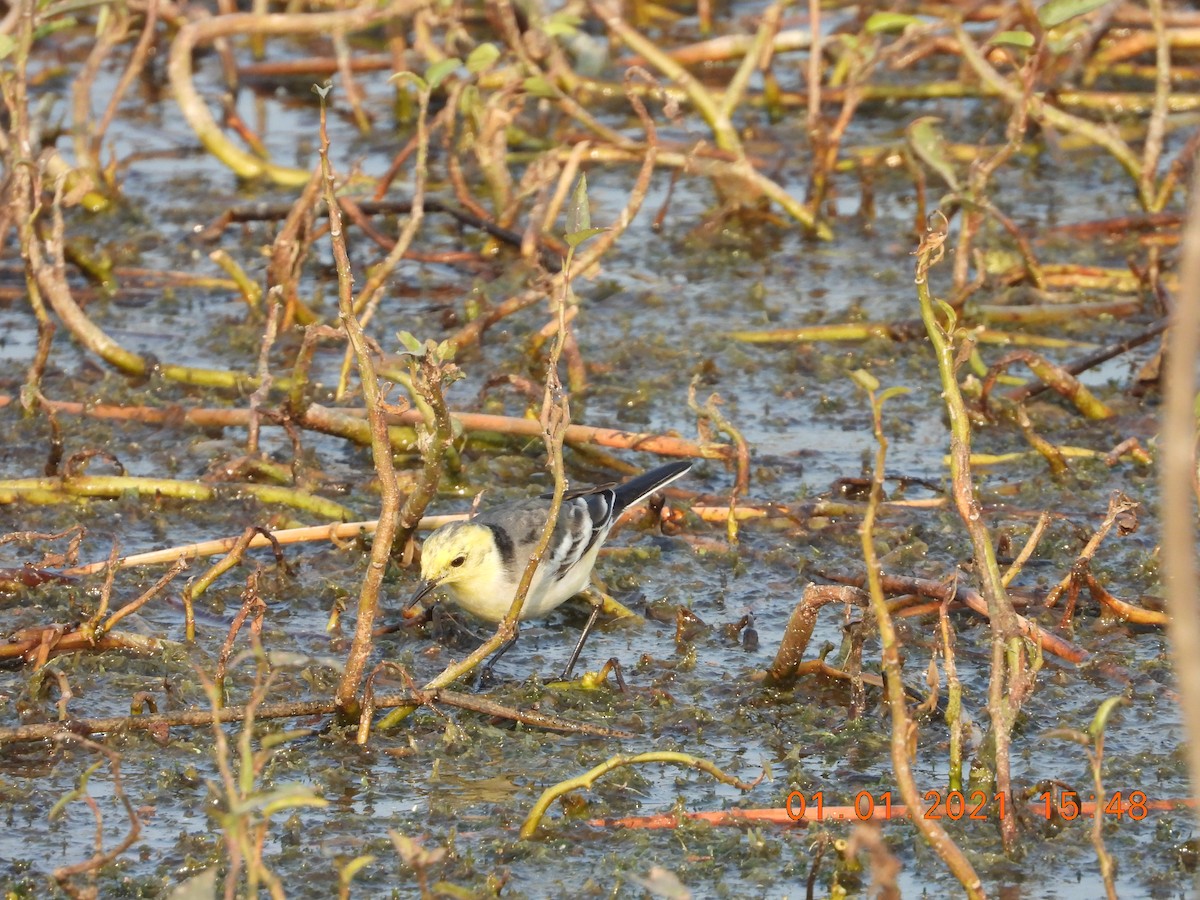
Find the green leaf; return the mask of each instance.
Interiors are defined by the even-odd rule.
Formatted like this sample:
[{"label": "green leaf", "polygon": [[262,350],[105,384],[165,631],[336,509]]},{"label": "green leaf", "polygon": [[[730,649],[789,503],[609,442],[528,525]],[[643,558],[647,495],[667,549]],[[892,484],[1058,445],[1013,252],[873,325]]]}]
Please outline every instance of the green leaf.
[{"label": "green leaf", "polygon": [[571,248],[575,248],[588,239],[608,229],[592,227],[590,213],[590,203],[588,197],[586,176],[581,174],[568,204],[566,232],[564,239]]},{"label": "green leaf", "polygon": [[1089,20],[1085,18],[1077,18],[1069,23],[1053,29],[1048,32],[1046,43],[1047,48],[1053,56],[1060,56],[1070,53],[1082,41],[1087,42],[1087,35],[1090,31]]},{"label": "green leaf", "polygon": [[425,74],[430,90],[434,90],[449,76],[462,66],[462,61],[456,57],[450,57],[434,63],[428,67]]},{"label": "green leaf", "polygon": [[262,807],[261,814],[264,818],[268,818],[280,812],[291,809],[306,807],[323,808],[328,805],[328,801],[315,795],[309,790],[305,788],[274,791],[270,796],[270,800]]},{"label": "green leaf", "polygon": [[370,854],[366,854],[357,857],[341,867],[339,874],[340,881],[344,884],[348,885],[361,870],[374,862],[376,857]]},{"label": "green leaf", "polygon": [[945,139],[936,126],[942,121],[933,116],[924,116],[916,119],[906,127],[906,136],[910,146],[918,158],[941,177],[951,189],[957,191],[959,186],[956,172],[945,151]]},{"label": "green leaf", "polygon": [[388,80],[395,82],[411,82],[420,91],[428,90],[429,86],[425,80],[415,73],[407,70],[393,74]]},{"label": "green leaf", "polygon": [[13,53],[16,47],[16,44],[12,37],[6,34],[0,34],[0,59],[5,59]]},{"label": "green leaf", "polygon": [[857,369],[850,372],[850,377],[853,382],[860,387],[869,392],[877,391],[880,386],[878,379],[865,369]]},{"label": "green leaf", "polygon": [[523,87],[528,94],[535,97],[544,97],[548,98],[557,96],[557,92],[551,83],[541,76],[534,76],[525,79],[523,83]]},{"label": "green leaf", "polygon": [[582,18],[577,15],[566,12],[559,12],[549,17],[541,27],[541,31],[547,36],[552,38],[559,37],[570,37],[579,33],[579,27],[582,23]]},{"label": "green leaf", "polygon": [[1088,729],[1088,733],[1094,742],[1103,735],[1109,718],[1118,705],[1123,705],[1127,702],[1123,696],[1117,696],[1106,699],[1099,707]]},{"label": "green leaf", "polygon": [[895,397],[905,395],[911,392],[911,389],[902,385],[895,385],[885,390],[878,396],[877,401],[880,407],[889,400]]},{"label": "green leaf", "polygon": [[957,323],[958,316],[956,310],[942,299],[934,298],[934,304],[940,314],[945,320],[944,326],[947,332],[952,332]]},{"label": "green leaf", "polygon": [[473,74],[477,74],[490,68],[500,56],[500,51],[494,43],[483,43],[474,48],[468,56],[466,62],[466,68]]},{"label": "green leaf", "polygon": [[563,237],[569,247],[574,248],[578,246],[595,235],[608,231],[608,229],[596,227],[568,233]]},{"label": "green leaf", "polygon": [[1014,251],[1002,248],[992,248],[982,254],[984,272],[990,275],[1000,275],[1020,265],[1023,258]]},{"label": "green leaf", "polygon": [[1035,44],[1035,38],[1030,32],[1022,30],[1017,30],[1013,31],[1005,31],[997,34],[990,39],[989,43],[995,45],[1004,45],[1020,47],[1026,49],[1032,48]]},{"label": "green leaf", "polygon": [[76,27],[78,24],[76,17],[67,15],[56,17],[48,21],[43,21],[35,27],[34,32],[33,41],[35,44],[42,39],[58,32]]},{"label": "green leaf", "polygon": [[871,15],[866,22],[865,31],[869,35],[900,32],[909,26],[921,24],[922,20],[914,16],[891,12],[878,12]]},{"label": "green leaf", "polygon": [[482,109],[482,104],[477,84],[473,83],[468,83],[460,93],[459,112],[466,116],[473,116],[478,111]]},{"label": "green leaf", "polygon": [[569,202],[567,210],[567,223],[566,230],[568,234],[580,232],[591,228],[590,207],[587,191],[586,175],[580,175]]},{"label": "green leaf", "polygon": [[49,812],[47,817],[51,822],[58,818],[69,804],[80,797],[87,796],[87,785],[90,777],[104,762],[98,761],[86,769],[81,775],[75,789],[62,795]]},{"label": "green leaf", "polygon": [[284,810],[305,807],[321,808],[328,805],[328,801],[320,797],[308,786],[295,783],[286,783],[273,790],[252,793],[233,804],[229,810],[230,816],[242,816],[248,813],[258,813],[266,819]]},{"label": "green leaf", "polygon": [[408,331],[402,331],[397,334],[397,338],[404,347],[406,351],[416,356],[421,356],[424,352],[424,344]]},{"label": "green leaf", "polygon": [[271,749],[277,746],[280,746],[293,740],[306,737],[312,733],[311,729],[305,728],[298,728],[283,731],[266,733],[261,736],[260,743],[262,749]]},{"label": "green leaf", "polygon": [[1038,21],[1046,28],[1052,28],[1073,18],[1084,15],[1107,4],[1110,0],[1052,0],[1037,10]]}]

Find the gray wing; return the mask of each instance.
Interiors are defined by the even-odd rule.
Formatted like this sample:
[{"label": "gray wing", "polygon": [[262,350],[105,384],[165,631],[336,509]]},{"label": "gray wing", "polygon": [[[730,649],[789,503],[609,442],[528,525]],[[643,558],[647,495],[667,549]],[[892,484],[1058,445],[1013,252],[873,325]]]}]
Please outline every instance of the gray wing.
[{"label": "gray wing", "polygon": [[606,537],[613,523],[614,493],[611,489],[601,489],[564,500],[551,542],[550,564],[555,567],[558,577],[562,576]]},{"label": "gray wing", "polygon": [[[568,491],[565,495],[548,549],[548,557],[545,561],[546,571],[555,573],[555,579],[560,578],[606,537],[615,519],[626,509],[685,474],[692,467],[690,460],[666,464],[618,485],[604,485]],[[539,498],[508,504],[481,512],[472,520],[492,529],[497,546],[507,568],[514,578],[518,576],[539,541],[548,516],[552,493]]]},{"label": "gray wing", "polygon": [[[603,488],[576,493],[564,500],[549,544],[545,568],[559,578],[605,538],[612,525],[615,497],[613,489]],[[549,513],[549,502],[541,498],[510,504],[481,512],[473,521],[491,528],[498,548],[507,567],[518,575],[539,541]]]}]

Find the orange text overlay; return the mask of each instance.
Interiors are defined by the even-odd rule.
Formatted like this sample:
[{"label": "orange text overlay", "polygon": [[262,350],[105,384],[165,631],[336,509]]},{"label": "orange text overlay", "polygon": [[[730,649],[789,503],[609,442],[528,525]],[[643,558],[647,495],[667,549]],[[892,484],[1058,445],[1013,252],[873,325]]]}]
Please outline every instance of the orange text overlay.
[{"label": "orange text overlay", "polygon": [[[1044,791],[1022,805],[1034,817],[1067,821],[1099,815],[1118,821],[1142,821],[1152,812],[1196,806],[1198,801],[1191,799],[1150,799],[1142,790],[1114,791],[1097,798],[1090,794],[1085,798],[1075,791],[1061,789],[1057,791]],[[823,790],[807,794],[794,790],[788,795],[785,806],[788,817],[795,821],[857,820],[886,820],[912,817],[910,809],[898,801],[899,793],[862,791],[855,795],[850,805],[827,804]],[[953,821],[988,820],[1013,815],[1014,809],[1011,797],[1003,793],[991,793],[980,790],[967,792],[929,790],[923,796],[923,803],[917,813],[921,818]]]}]

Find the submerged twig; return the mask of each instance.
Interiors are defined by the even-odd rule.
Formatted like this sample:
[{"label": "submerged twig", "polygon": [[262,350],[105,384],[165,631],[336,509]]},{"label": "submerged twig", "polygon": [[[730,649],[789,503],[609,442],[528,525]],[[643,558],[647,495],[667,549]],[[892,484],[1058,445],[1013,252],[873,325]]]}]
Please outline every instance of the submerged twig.
[{"label": "submerged twig", "polygon": [[[1012,730],[1023,699],[1033,685],[1033,675],[1026,667],[1026,650],[1022,640],[1022,623],[1005,590],[992,541],[975,491],[970,468],[971,424],[957,376],[962,361],[951,335],[956,314],[946,303],[932,299],[927,278],[929,269],[942,257],[944,231],[934,223],[916,252],[918,257],[916,283],[921,312],[936,357],[944,402],[950,418],[950,463],[954,501],[970,539],[992,630],[992,664],[988,704],[995,750],[995,775],[998,792],[1012,800],[1010,744]],[[1016,819],[1002,816],[1000,826],[1005,848],[1012,853],[1017,843]],[[969,40],[959,28],[960,40]]]},{"label": "submerged twig", "polygon": [[[117,859],[139,840],[141,829],[141,821],[124,787],[120,766],[121,755],[109,747],[88,740],[84,737],[60,729],[53,737],[63,742],[76,744],[107,758],[112,779],[112,793],[121,803],[129,822],[129,828],[124,838],[108,852],[103,849],[103,821],[99,808],[83,787],[81,793],[93,811],[96,821],[95,850],[91,857],[76,864],[60,866],[54,870],[53,877],[59,888],[70,896],[81,898],[95,896],[95,876],[102,869]],[[90,890],[82,891],[75,888],[71,880],[81,874],[89,874],[94,879]],[[86,775],[82,781],[86,786]]]},{"label": "submerged twig", "polygon": [[[74,718],[58,722],[36,723],[0,729],[0,745],[15,743],[45,741],[65,732],[84,735],[103,734],[111,735],[142,731],[157,733],[172,727],[208,728],[216,721],[222,723],[244,721],[248,713],[246,706],[222,706],[215,710],[198,708],[159,714],[95,718]],[[510,720],[545,730],[626,739],[634,736],[628,732],[581,722],[576,722],[534,711],[518,710],[477,695],[443,689],[431,690],[426,689],[376,696],[373,701],[376,709],[391,709],[413,705],[446,706]],[[338,707],[335,698],[262,704],[253,711],[254,719],[304,718],[337,713]]]},{"label": "submerged twig", "polygon": [[686,766],[706,772],[721,782],[745,791],[752,790],[761,780],[763,776],[753,782],[743,782],[725,773],[710,761],[685,753],[666,751],[657,751],[628,756],[615,756],[577,777],[561,782],[546,789],[539,798],[521,826],[520,837],[526,841],[534,836],[542,819],[555,799],[574,790],[590,788],[596,780],[619,768],[647,763],[667,763]]},{"label": "submerged twig", "polygon": [[172,42],[167,71],[175,97],[186,120],[209,151],[242,178],[266,177],[281,185],[299,187],[309,180],[310,172],[267,162],[233,144],[219,127],[193,83],[192,58],[196,47],[238,34],[281,35],[325,34],[335,31],[349,32],[362,29],[389,19],[407,16],[425,4],[420,0],[391,0],[382,8],[373,3],[364,3],[344,11],[311,14],[297,13],[270,14],[240,13],[205,18],[185,23]]},{"label": "submerged twig", "polygon": [[[902,647],[885,600],[881,569],[875,550],[874,522],[882,495],[888,442],[882,426],[882,407],[889,395],[898,391],[894,388],[877,396],[872,388],[869,392],[877,450],[872,475],[871,496],[861,529],[861,542],[867,573],[866,577],[871,607],[879,630],[882,662],[891,720],[891,753],[892,771],[907,807],[918,808],[922,799],[913,774],[910,759],[910,745],[915,739],[915,727],[909,715],[903,682]],[[913,820],[926,841],[959,881],[969,898],[982,898],[984,894],[982,883],[970,861],[938,821],[924,816]]]},{"label": "submerged twig", "polygon": [[1141,505],[1120,492],[1115,492],[1110,498],[1108,508],[1104,519],[1078,556],[1070,571],[1047,593],[1044,603],[1046,607],[1053,607],[1077,578],[1077,573],[1091,561],[1101,544],[1115,526],[1119,526],[1118,531],[1122,536],[1136,530],[1138,523],[1136,512]]}]

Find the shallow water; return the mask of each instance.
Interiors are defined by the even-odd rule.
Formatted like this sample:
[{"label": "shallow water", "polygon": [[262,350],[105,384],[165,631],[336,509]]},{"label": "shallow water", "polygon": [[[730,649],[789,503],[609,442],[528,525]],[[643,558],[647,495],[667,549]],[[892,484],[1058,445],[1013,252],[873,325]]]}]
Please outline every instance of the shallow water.
[{"label": "shallow water", "polygon": [[[528,627],[502,664],[498,702],[636,733],[631,740],[552,735],[454,710],[424,711],[360,749],[344,734],[314,734],[282,742],[257,777],[260,790],[305,784],[328,803],[276,815],[266,841],[266,859],[292,897],[333,895],[339,867],[366,853],[376,857],[354,880],[355,895],[413,894],[416,882],[388,841],[389,828],[452,851],[430,876],[481,893],[502,882],[506,896],[618,895],[637,890],[628,879],[663,865],[698,896],[803,896],[818,833],[848,837],[851,825],[733,828],[688,824],[675,831],[598,828],[588,818],[782,805],[792,790],[842,803],[891,790],[887,710],[876,693],[853,719],[845,686],[808,678],[789,691],[767,691],[751,676],[769,664],[804,586],[820,574],[861,572],[857,517],[743,525],[736,549],[724,549],[722,528],[690,519],[681,537],[624,531],[596,570],[619,600],[687,607],[709,627],[676,644],[674,622],[606,623],[586,648],[588,669],[613,656],[624,664],[628,693],[549,687],[585,617],[582,604]],[[773,222],[707,227],[716,195],[703,179],[681,179],[660,235],[648,223],[666,199],[668,175],[659,173],[641,215],[604,262],[600,277],[575,284],[582,308],[573,328],[590,368],[587,395],[572,398],[576,422],[695,435],[686,389],[695,372],[754,448],[753,499],[786,503],[830,494],[837,479],[862,476],[874,453],[869,406],[847,373],[866,367],[885,385],[912,388],[886,407],[890,473],[946,486],[946,436],[934,361],[924,342],[753,346],[730,340],[728,331],[833,321],[915,319],[911,184],[898,173],[881,176],[870,234],[852,217],[855,182],[843,184],[836,241],[821,245]],[[1105,734],[1105,792],[1139,790],[1156,799],[1190,795],[1164,633],[1104,621],[1086,600],[1069,637],[1094,654],[1079,668],[1048,658],[1014,736],[1013,779],[1025,789],[1050,779],[1092,793],[1085,750],[1049,732],[1085,728],[1104,698],[1125,695]],[[180,155],[136,162],[123,179],[128,207],[101,217],[72,216],[70,227],[121,250],[134,265],[219,275],[192,233],[233,204],[290,198],[284,191],[244,188],[203,154],[172,104],[130,101],[113,145],[119,158],[136,149]],[[1077,461],[1061,480],[1034,459],[976,473],[992,527],[1021,541],[1042,508],[1061,514],[1018,584],[1037,595],[1061,578],[1118,488],[1144,504],[1139,532],[1106,542],[1093,567],[1110,592],[1133,601],[1157,593],[1155,472],[1135,464]],[[223,859],[214,788],[219,779],[211,730],[175,728],[164,746],[145,733],[113,736],[127,793],[142,819],[141,841],[101,875],[101,895],[154,895]],[[351,611],[334,635],[325,626],[335,601],[353,605],[366,563],[362,545],[289,547],[286,575],[262,552],[263,645],[275,664],[267,701],[331,696],[354,623]],[[17,896],[40,896],[54,867],[91,854],[94,817],[79,800],[50,822],[47,813],[98,757],[75,746],[0,747],[0,877]],[[50,665],[71,684],[71,716],[125,715],[136,692],[150,691],[162,710],[208,705],[197,670],[211,674],[250,569],[246,564],[223,577],[201,602],[198,643],[153,659],[117,653],[57,657]],[[262,327],[229,292],[182,288],[131,297],[121,290],[87,310],[123,344],[181,364],[252,371]],[[240,498],[206,505],[131,497],[70,505],[9,507],[9,528],[48,532],[78,523],[88,529],[82,559],[104,559],[115,539],[127,553],[235,534],[277,512]],[[1053,827],[1033,818],[1022,827],[1022,858],[1005,859],[994,823],[961,821],[949,828],[997,896],[1087,898],[1102,890],[1087,821]],[[1133,195],[1113,163],[1081,152],[1014,162],[1001,176],[994,199],[1021,223],[1091,220],[1128,211]],[[130,474],[194,478],[244,451],[244,433],[145,427],[60,416],[67,451],[109,447]],[[449,333],[442,316],[475,290],[500,300],[521,281],[505,259],[483,278],[438,265],[403,264],[371,332],[392,353],[399,329],[442,340]],[[1179,849],[1193,832],[1190,814],[1153,812],[1145,821],[1105,821],[1122,897],[1187,896]],[[1147,347],[1087,375],[1088,384],[1120,411],[1116,420],[1090,424],[1053,399],[1034,404],[1040,433],[1052,441],[1106,450],[1128,435],[1151,440],[1157,401],[1129,397],[1130,372],[1152,352]],[[744,780],[771,774],[747,796],[700,773],[657,766],[619,771],[599,782],[566,817],[554,807],[541,839],[522,843],[515,832],[542,790],[618,754],[651,750],[693,752]],[[54,399],[241,407],[246,400],[160,382],[134,385],[104,370],[59,332],[44,391]],[[888,572],[944,579],[971,556],[963,527],[949,511],[888,511],[876,535]],[[494,500],[548,487],[540,442],[467,440],[464,470],[430,512],[463,511],[480,488]],[[450,391],[451,406],[470,410],[486,380],[499,372],[537,378],[525,349],[548,315],[538,307],[502,323],[457,361],[467,377]],[[379,503],[368,450],[306,433],[303,458],[329,480],[317,491],[372,519]],[[312,164],[316,108],[243,92],[239,107],[285,163]],[[969,103],[868,107],[856,117],[849,144],[894,139],[915,114],[944,114],[958,141],[994,137],[997,126]],[[83,620],[99,598],[99,577],[2,601],[4,630]],[[966,614],[956,617],[958,668],[967,692],[972,755],[984,739],[989,636],[986,625]],[[944,895],[956,885],[908,822],[882,825],[906,894]],[[1,410],[0,478],[40,475],[50,446],[45,419],[23,419],[15,402]],[[400,662],[420,684],[466,651],[439,644],[429,631],[403,631],[379,638],[374,659]],[[6,725],[52,719],[59,691],[28,669],[0,670]],[[26,304],[0,305],[0,380],[15,395],[37,339]],[[361,140],[336,116],[331,123],[335,166],[379,173],[406,138]],[[948,735],[938,720],[922,724],[914,774],[923,790],[946,791]],[[121,627],[182,642],[180,581]],[[594,167],[588,173],[595,223],[608,222],[625,201],[633,172]],[[938,631],[931,619],[902,620],[908,683],[920,689]],[[261,278],[271,227],[232,226],[218,244]],[[1047,332],[1102,344],[1134,333],[1153,316],[1055,327]],[[87,782],[104,815],[105,846],[115,845],[127,826],[104,765]],[[723,500],[733,473],[705,461],[680,486]],[[1046,259],[1120,264],[1130,247],[1094,245],[1047,251]],[[866,877],[838,866],[830,849],[819,866],[817,893],[829,893],[835,867],[842,885],[865,896]],[[1021,433],[999,425],[976,432],[977,451],[1026,450]],[[432,215],[420,242],[433,248],[480,244]],[[335,293],[324,245],[304,284],[332,311]],[[416,578],[397,569],[388,574],[386,621],[394,621]],[[154,569],[119,573],[113,597],[132,599],[162,573]],[[843,612],[825,611],[809,649],[843,641]],[[244,702],[253,683],[253,660],[242,657],[228,683],[230,703]],[[760,647],[749,651],[720,628],[752,613]],[[612,478],[611,473],[570,451],[567,464],[575,483]],[[380,119],[387,118],[386,74],[361,76]],[[266,429],[262,447],[286,464],[292,448],[282,430]],[[802,191],[806,156],[787,157],[777,177]],[[13,567],[38,557],[26,545],[1,545],[0,564]],[[516,393],[492,390],[489,411],[524,412]],[[219,93],[215,60],[199,66],[206,97]],[[352,250],[360,268],[376,251],[351,229]],[[320,378],[333,382],[341,350],[320,356]],[[261,722],[258,739],[293,726],[292,722]],[[866,668],[878,670],[878,641],[865,643]],[[949,261],[933,273],[936,290],[948,285]],[[626,454],[640,468],[655,460]]]}]

